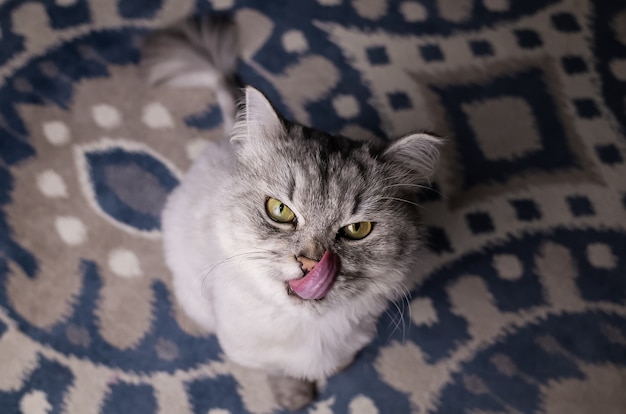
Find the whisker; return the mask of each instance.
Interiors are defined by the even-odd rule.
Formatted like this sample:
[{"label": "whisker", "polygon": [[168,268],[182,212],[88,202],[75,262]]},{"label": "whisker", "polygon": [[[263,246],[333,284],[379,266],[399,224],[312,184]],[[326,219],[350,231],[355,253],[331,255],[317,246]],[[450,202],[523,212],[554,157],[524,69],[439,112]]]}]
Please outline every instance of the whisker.
[{"label": "whisker", "polygon": [[[205,284],[209,275],[223,265],[227,264],[231,261],[238,258],[242,259],[246,257],[253,260],[260,260],[265,258],[259,255],[259,253],[271,253],[276,254],[276,252],[266,249],[258,248],[253,250],[232,255],[217,262],[210,267],[203,270],[193,278],[192,285],[196,282],[201,279],[200,289],[202,296],[206,298],[205,293]],[[181,316],[180,320],[184,324],[187,319],[187,315],[182,308],[182,302],[187,301],[189,296],[194,292],[190,289],[185,298],[178,301],[177,310]],[[187,326],[183,325],[183,329]]]},{"label": "whisker", "polygon": [[[400,309],[396,302],[394,301],[392,302],[398,311],[398,316],[397,318],[385,308],[385,312],[389,317],[394,325],[394,328],[386,340],[387,342],[391,338],[396,331],[400,328],[400,324],[402,321],[403,331],[403,343],[404,341],[404,320],[403,316],[404,312],[400,310]],[[376,283],[374,279],[368,278],[371,283],[382,293],[385,294],[384,290]]]},{"label": "whisker", "polygon": [[211,267],[202,271],[194,278],[194,282],[200,279],[200,278],[204,278],[207,276],[217,268],[222,265],[231,260],[240,256],[249,255],[247,254],[252,254],[255,252],[243,252],[238,254],[232,255],[219,261],[216,263]]},{"label": "whisker", "polygon": [[426,191],[431,191],[439,195],[442,199],[447,199],[447,196],[446,196],[439,191],[434,189],[434,188],[429,186],[417,184],[405,183],[398,183],[394,184],[387,185],[382,189],[386,189],[396,187],[411,187],[418,188],[422,189]]},{"label": "whisker", "polygon": [[262,252],[267,252],[276,253],[272,251],[267,249],[254,249],[256,250],[247,251],[232,255],[222,260],[215,264],[211,268],[203,270],[195,279],[194,277],[194,282],[202,278],[201,286],[200,287],[203,297],[205,293],[204,285],[209,275],[223,265],[227,264],[233,260],[238,259],[242,260],[246,258],[254,260],[259,260],[263,258],[262,256],[255,256]]},{"label": "whisker", "polygon": [[402,291],[403,295],[403,301],[402,299],[403,307],[405,302],[408,309],[409,316],[407,334],[410,335],[410,331],[412,324],[412,318],[410,302],[411,293],[404,283],[400,281],[400,287]]},{"label": "whisker", "polygon": [[411,176],[411,174],[407,174],[409,173],[406,174],[393,176],[383,178],[382,181],[383,182],[391,181],[396,180],[403,179]]},{"label": "whisker", "polygon": [[413,205],[419,208],[424,208],[423,206],[417,203],[413,202],[409,200],[404,199],[395,197],[390,197],[387,196],[383,197],[379,197],[379,199],[385,199],[403,202],[409,204]]},{"label": "whisker", "polygon": [[424,185],[408,183],[395,183],[397,184],[393,184],[387,185],[383,188],[385,189],[390,188],[403,186],[408,187],[412,187],[424,189],[430,189],[432,188]]},{"label": "whisker", "polygon": [[406,335],[405,329],[404,314],[404,310],[400,308],[400,307],[396,301],[392,302],[398,312],[399,317],[398,320],[398,325],[400,325],[401,323],[402,329],[402,343],[406,342],[405,341],[405,333]]}]

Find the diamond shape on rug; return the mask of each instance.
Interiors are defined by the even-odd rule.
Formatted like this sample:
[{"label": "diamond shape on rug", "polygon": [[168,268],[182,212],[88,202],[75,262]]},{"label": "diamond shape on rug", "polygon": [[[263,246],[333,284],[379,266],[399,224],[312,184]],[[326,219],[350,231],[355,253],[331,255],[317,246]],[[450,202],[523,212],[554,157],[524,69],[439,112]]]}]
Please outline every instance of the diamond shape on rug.
[{"label": "diamond shape on rug", "polygon": [[568,109],[559,97],[561,88],[551,60],[529,59],[523,62],[496,63],[480,69],[465,68],[456,72],[433,76],[412,74],[430,105],[437,129],[450,138],[445,150],[450,167],[447,179],[450,206],[454,208],[483,198],[533,185],[545,186],[560,183],[601,182],[579,134],[571,127],[572,119]]}]

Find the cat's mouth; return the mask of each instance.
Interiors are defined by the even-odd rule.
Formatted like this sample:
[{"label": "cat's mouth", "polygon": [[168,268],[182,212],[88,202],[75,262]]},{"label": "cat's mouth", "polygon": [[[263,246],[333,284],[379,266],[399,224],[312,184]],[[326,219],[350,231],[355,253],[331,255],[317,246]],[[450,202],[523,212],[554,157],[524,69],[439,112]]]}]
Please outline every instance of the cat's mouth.
[{"label": "cat's mouth", "polygon": [[340,260],[338,255],[328,249],[324,254],[319,262],[318,262],[309,270],[304,272],[304,274],[301,278],[289,280],[286,284],[287,294],[292,296],[295,295],[305,300],[319,300],[324,298],[331,289],[340,270]]},{"label": "cat's mouth", "polygon": [[290,296],[298,296],[293,290],[290,285],[289,282],[285,282],[285,285],[287,293]]}]

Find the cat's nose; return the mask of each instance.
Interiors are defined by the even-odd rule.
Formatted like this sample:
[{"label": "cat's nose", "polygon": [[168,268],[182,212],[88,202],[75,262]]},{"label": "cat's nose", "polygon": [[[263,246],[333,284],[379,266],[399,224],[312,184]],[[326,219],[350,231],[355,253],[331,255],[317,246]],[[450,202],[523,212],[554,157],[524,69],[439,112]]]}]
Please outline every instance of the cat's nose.
[{"label": "cat's nose", "polygon": [[313,269],[313,267],[319,262],[303,256],[299,256],[295,258],[297,259],[297,261],[301,263],[301,268],[306,272],[308,272]]}]

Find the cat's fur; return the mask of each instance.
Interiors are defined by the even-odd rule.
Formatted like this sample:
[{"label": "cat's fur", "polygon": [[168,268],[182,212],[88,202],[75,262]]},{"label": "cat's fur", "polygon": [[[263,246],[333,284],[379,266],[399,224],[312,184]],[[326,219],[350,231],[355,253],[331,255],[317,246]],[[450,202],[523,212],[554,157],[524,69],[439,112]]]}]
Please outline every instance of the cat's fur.
[{"label": "cat's fur", "polygon": [[[180,305],[194,321],[216,334],[226,355],[239,364],[262,369],[284,380],[293,377],[293,394],[304,382],[324,379],[351,363],[356,353],[373,338],[377,319],[390,302],[403,294],[405,277],[414,267],[421,248],[421,228],[415,194],[433,173],[436,165],[438,139],[426,134],[414,134],[387,145],[372,141],[356,142],[305,127],[281,118],[261,92],[248,86],[228,140],[209,144],[168,200],[162,219],[166,260],[174,276],[174,285]],[[230,93],[227,89],[234,59],[227,57],[230,66],[218,65],[220,43],[202,38],[207,33],[231,39],[233,27],[221,25],[217,33],[211,19],[195,19],[153,36],[147,41],[146,52],[150,79],[154,82],[165,81],[177,84],[203,84],[216,88],[221,96]],[[340,256],[341,269],[331,289],[322,300],[304,300],[288,292],[287,281],[303,277],[302,263],[296,257],[305,257],[318,261],[327,249]],[[264,204],[269,197],[279,199],[295,212],[298,222],[293,226],[274,223],[267,215]],[[372,232],[362,240],[351,240],[338,236],[341,226],[369,220],[375,224]],[[297,408],[313,397],[305,391],[302,398],[295,398],[281,385],[275,390],[279,401],[289,408]]]}]

